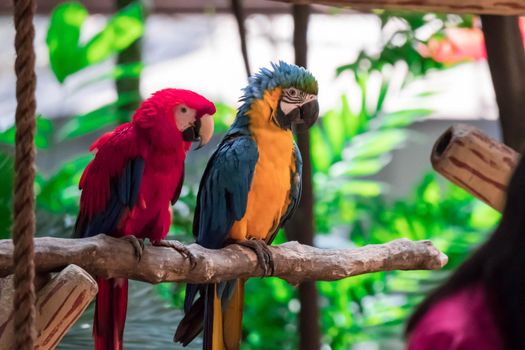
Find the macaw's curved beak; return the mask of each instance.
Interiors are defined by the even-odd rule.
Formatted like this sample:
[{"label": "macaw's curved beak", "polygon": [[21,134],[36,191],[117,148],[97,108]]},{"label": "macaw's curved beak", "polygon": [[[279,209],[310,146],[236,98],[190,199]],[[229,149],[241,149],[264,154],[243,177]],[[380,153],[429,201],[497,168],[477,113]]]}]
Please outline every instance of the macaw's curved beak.
[{"label": "macaw's curved beak", "polygon": [[295,113],[295,115],[292,121],[292,125],[294,132],[302,132],[307,130],[317,121],[319,114],[319,105],[317,99],[311,101],[306,103],[299,107],[299,113]]},{"label": "macaw's curved beak", "polygon": [[199,119],[194,122],[194,125],[187,128],[182,132],[184,140],[190,142],[199,141],[199,145],[196,149],[201,148],[209,142],[213,135],[214,127],[214,123],[212,115],[205,114]]},{"label": "macaw's curved beak", "polygon": [[196,148],[198,149],[202,147],[208,143],[211,139],[213,135],[214,129],[214,123],[213,116],[208,114],[204,114],[200,119],[201,125],[199,133],[199,140],[200,138],[199,146]]}]

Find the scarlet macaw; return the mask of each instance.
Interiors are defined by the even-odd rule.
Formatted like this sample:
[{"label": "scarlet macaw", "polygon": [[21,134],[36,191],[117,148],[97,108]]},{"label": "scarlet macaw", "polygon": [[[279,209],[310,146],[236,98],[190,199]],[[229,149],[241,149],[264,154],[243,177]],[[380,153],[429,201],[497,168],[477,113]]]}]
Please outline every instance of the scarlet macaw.
[{"label": "scarlet macaw", "polygon": [[[184,161],[193,141],[200,140],[201,145],[207,144],[213,133],[213,116],[216,107],[208,100],[195,92],[179,89],[165,89],[155,93],[138,108],[131,121],[102,136],[90,148],[96,155],[83,172],[79,186],[81,190],[80,209],[75,228],[75,237],[88,237],[103,233],[130,240],[140,258],[143,245],[142,239],[149,238],[153,245],[170,246],[190,258],[189,251],[179,244],[164,241],[171,223],[171,205],[179,198],[184,176]],[[97,296],[93,330],[95,349],[122,349],[122,341],[127,305],[127,279],[119,278],[106,279],[97,277],[99,291]]]},{"label": "scarlet macaw", "polygon": [[[302,159],[293,138],[292,129],[306,130],[317,120],[319,109],[317,99],[318,87],[317,82],[310,72],[297,66],[280,62],[272,65],[273,71],[264,68],[250,79],[247,87],[243,89],[242,103],[233,124],[209,161],[200,184],[194,221],[193,231],[197,243],[207,248],[217,249],[234,242],[251,247],[266,270],[273,270],[271,255],[265,244],[270,244],[279,229],[293,213],[300,199]],[[244,281],[234,280],[215,284],[201,285],[187,284],[184,309],[185,316],[178,326],[174,339],[186,346],[204,329],[204,350],[238,349],[240,345]]]}]

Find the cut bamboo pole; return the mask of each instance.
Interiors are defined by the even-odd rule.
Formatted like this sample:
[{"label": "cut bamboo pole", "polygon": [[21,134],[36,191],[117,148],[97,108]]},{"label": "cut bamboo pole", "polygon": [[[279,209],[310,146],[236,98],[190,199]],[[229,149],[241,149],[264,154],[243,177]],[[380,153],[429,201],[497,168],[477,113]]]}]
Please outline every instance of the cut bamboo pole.
[{"label": "cut bamboo pole", "polygon": [[431,155],[431,162],[435,170],[449,180],[467,191],[493,208],[501,212],[505,202],[507,185],[519,158],[519,153],[500,142],[489,137],[480,130],[472,126],[461,124],[456,124],[451,127],[440,136],[435,143]]},{"label": "cut bamboo pole", "polygon": [[[36,307],[36,322],[37,340],[35,344],[35,350],[50,350],[55,348],[66,333],[77,320],[95,296],[98,290],[96,282],[86,271],[75,265],[69,265],[55,276],[37,292]],[[13,298],[14,294],[13,279],[12,275],[0,280],[0,350],[14,349],[14,322]]]}]

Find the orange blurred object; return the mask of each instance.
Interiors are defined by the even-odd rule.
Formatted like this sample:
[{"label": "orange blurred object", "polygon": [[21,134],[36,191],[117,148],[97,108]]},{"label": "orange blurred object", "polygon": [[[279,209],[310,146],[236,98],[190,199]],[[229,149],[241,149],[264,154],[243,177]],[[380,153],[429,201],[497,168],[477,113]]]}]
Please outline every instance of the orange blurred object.
[{"label": "orange blurred object", "polygon": [[[427,44],[421,44],[417,49],[422,56],[431,58],[438,62],[449,65],[465,62],[486,59],[486,53],[483,33],[480,28],[447,28],[443,37],[435,37],[430,39]],[[522,38],[525,38],[525,17],[521,17],[519,22]]]}]

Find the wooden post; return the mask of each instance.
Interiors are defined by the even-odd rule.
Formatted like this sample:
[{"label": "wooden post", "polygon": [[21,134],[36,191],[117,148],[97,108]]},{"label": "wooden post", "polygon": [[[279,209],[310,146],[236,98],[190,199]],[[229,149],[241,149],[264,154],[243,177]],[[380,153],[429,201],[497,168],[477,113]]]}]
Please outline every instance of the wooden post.
[{"label": "wooden post", "polygon": [[507,146],[489,137],[480,130],[474,127],[462,124],[452,126],[441,135],[434,145],[431,155],[431,162],[435,170],[449,180],[467,191],[493,208],[501,212],[504,206],[507,185],[519,158],[519,154]]},{"label": "wooden post", "polygon": [[[36,305],[36,323],[37,339],[35,343],[35,350],[50,350],[55,348],[66,333],[80,316],[96,295],[98,289],[96,282],[86,271],[75,265],[69,265],[55,276],[37,292]],[[13,277],[12,275],[0,280],[0,350],[7,350],[14,349],[14,312],[12,307],[14,294]]]},{"label": "wooden post", "polygon": [[315,4],[350,8],[360,10],[382,9],[389,10],[406,11],[435,12],[454,13],[477,14],[514,15],[525,15],[525,2],[522,0],[508,0],[504,1],[496,0],[403,0],[276,0],[283,2],[301,4]]}]

